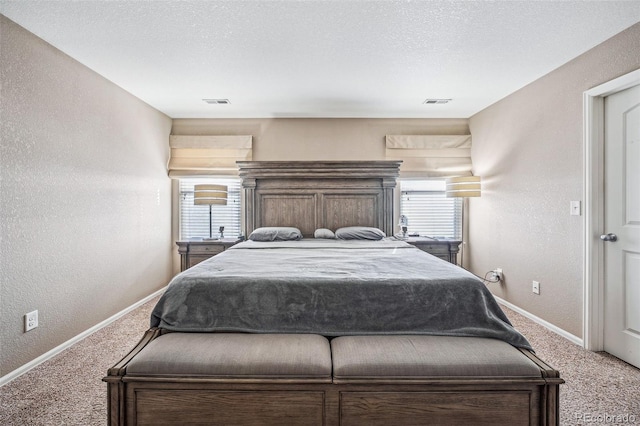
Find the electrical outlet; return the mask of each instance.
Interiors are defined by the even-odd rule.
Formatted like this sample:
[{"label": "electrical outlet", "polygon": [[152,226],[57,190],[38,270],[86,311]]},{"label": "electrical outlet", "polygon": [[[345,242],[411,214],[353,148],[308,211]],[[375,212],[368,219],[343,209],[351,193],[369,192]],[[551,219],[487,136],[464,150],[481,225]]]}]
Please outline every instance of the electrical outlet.
[{"label": "electrical outlet", "polygon": [[25,314],[24,319],[25,332],[27,332],[37,327],[38,327],[38,310],[36,310]]},{"label": "electrical outlet", "polygon": [[540,293],[540,283],[537,281],[532,281],[532,289],[533,293],[539,295]]},{"label": "electrical outlet", "polygon": [[498,279],[502,280],[503,278],[503,272],[502,268],[496,268],[494,271],[494,272]]}]

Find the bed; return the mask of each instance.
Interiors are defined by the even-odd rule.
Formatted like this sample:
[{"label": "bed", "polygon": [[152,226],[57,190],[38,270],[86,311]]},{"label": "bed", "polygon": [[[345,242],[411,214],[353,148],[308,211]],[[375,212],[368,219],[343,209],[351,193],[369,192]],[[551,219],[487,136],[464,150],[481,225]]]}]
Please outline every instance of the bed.
[{"label": "bed", "polygon": [[422,251],[402,241],[392,239],[370,240],[308,239],[266,242],[248,241],[236,245],[220,254],[185,271],[171,283],[153,311],[151,326],[177,332],[313,333],[332,337],[348,335],[424,334],[499,338],[515,346],[532,349],[527,340],[513,328],[482,281],[467,271]]},{"label": "bed", "polygon": [[482,281],[470,273],[393,237],[393,193],[400,163],[389,161],[363,162],[238,162],[243,183],[244,221],[247,240],[177,275],[152,312],[151,328],[132,352],[108,372],[110,424],[180,423],[217,424],[557,424],[559,373],[537,357],[528,341],[514,329]]}]

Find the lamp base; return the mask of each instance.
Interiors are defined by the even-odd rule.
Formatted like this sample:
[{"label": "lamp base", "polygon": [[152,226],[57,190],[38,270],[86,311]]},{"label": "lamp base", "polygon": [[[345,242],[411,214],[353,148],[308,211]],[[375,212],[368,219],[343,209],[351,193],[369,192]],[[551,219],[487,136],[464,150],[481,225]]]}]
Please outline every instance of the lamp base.
[{"label": "lamp base", "polygon": [[216,241],[221,239],[217,237],[208,238],[210,237],[203,237],[202,240],[205,241]]}]

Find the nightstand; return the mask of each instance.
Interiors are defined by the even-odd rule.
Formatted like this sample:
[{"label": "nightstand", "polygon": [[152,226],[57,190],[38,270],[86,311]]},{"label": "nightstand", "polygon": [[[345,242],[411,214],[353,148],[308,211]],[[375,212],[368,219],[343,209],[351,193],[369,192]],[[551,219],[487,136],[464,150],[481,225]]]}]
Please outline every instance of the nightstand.
[{"label": "nightstand", "polygon": [[449,262],[455,264],[457,263],[457,255],[461,241],[452,239],[442,238],[437,239],[428,237],[409,237],[402,241],[404,241],[424,251]]},{"label": "nightstand", "polygon": [[240,239],[234,238],[223,238],[225,239],[211,240],[207,240],[197,239],[185,241],[180,241],[176,242],[181,260],[181,272],[215,255],[220,253],[241,241]]}]

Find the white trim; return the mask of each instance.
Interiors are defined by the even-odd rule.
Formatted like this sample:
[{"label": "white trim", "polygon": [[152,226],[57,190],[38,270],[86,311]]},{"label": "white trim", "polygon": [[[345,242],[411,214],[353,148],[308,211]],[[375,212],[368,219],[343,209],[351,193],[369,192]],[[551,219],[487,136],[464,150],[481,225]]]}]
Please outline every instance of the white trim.
[{"label": "white trim", "polygon": [[583,231],[584,250],[583,255],[584,262],[583,285],[583,325],[584,347],[589,350],[599,351],[604,349],[604,306],[604,271],[602,245],[598,237],[604,230],[604,97],[640,84],[640,69],[583,92],[583,122],[584,126],[583,145],[583,177],[585,208],[585,217]]},{"label": "white trim", "polygon": [[583,96],[584,147],[583,183],[584,210],[583,235],[583,329],[584,347],[589,350],[599,351],[603,349],[603,290],[602,286],[603,256],[601,252],[602,247],[595,239],[603,229],[604,193],[603,165],[604,133],[604,97],[589,95],[586,91]]},{"label": "white trim", "polygon": [[63,351],[104,327],[112,323],[162,293],[167,288],[165,286],[159,290],[128,307],[105,320],[65,342],[26,364],[11,372],[4,376],[0,377],[0,387],[8,383],[37,366],[42,363],[52,358]]},{"label": "white trim", "polygon": [[501,304],[527,318],[533,321],[555,333],[580,346],[583,346],[583,339],[580,338],[566,331],[531,313],[496,296],[493,297]]}]

